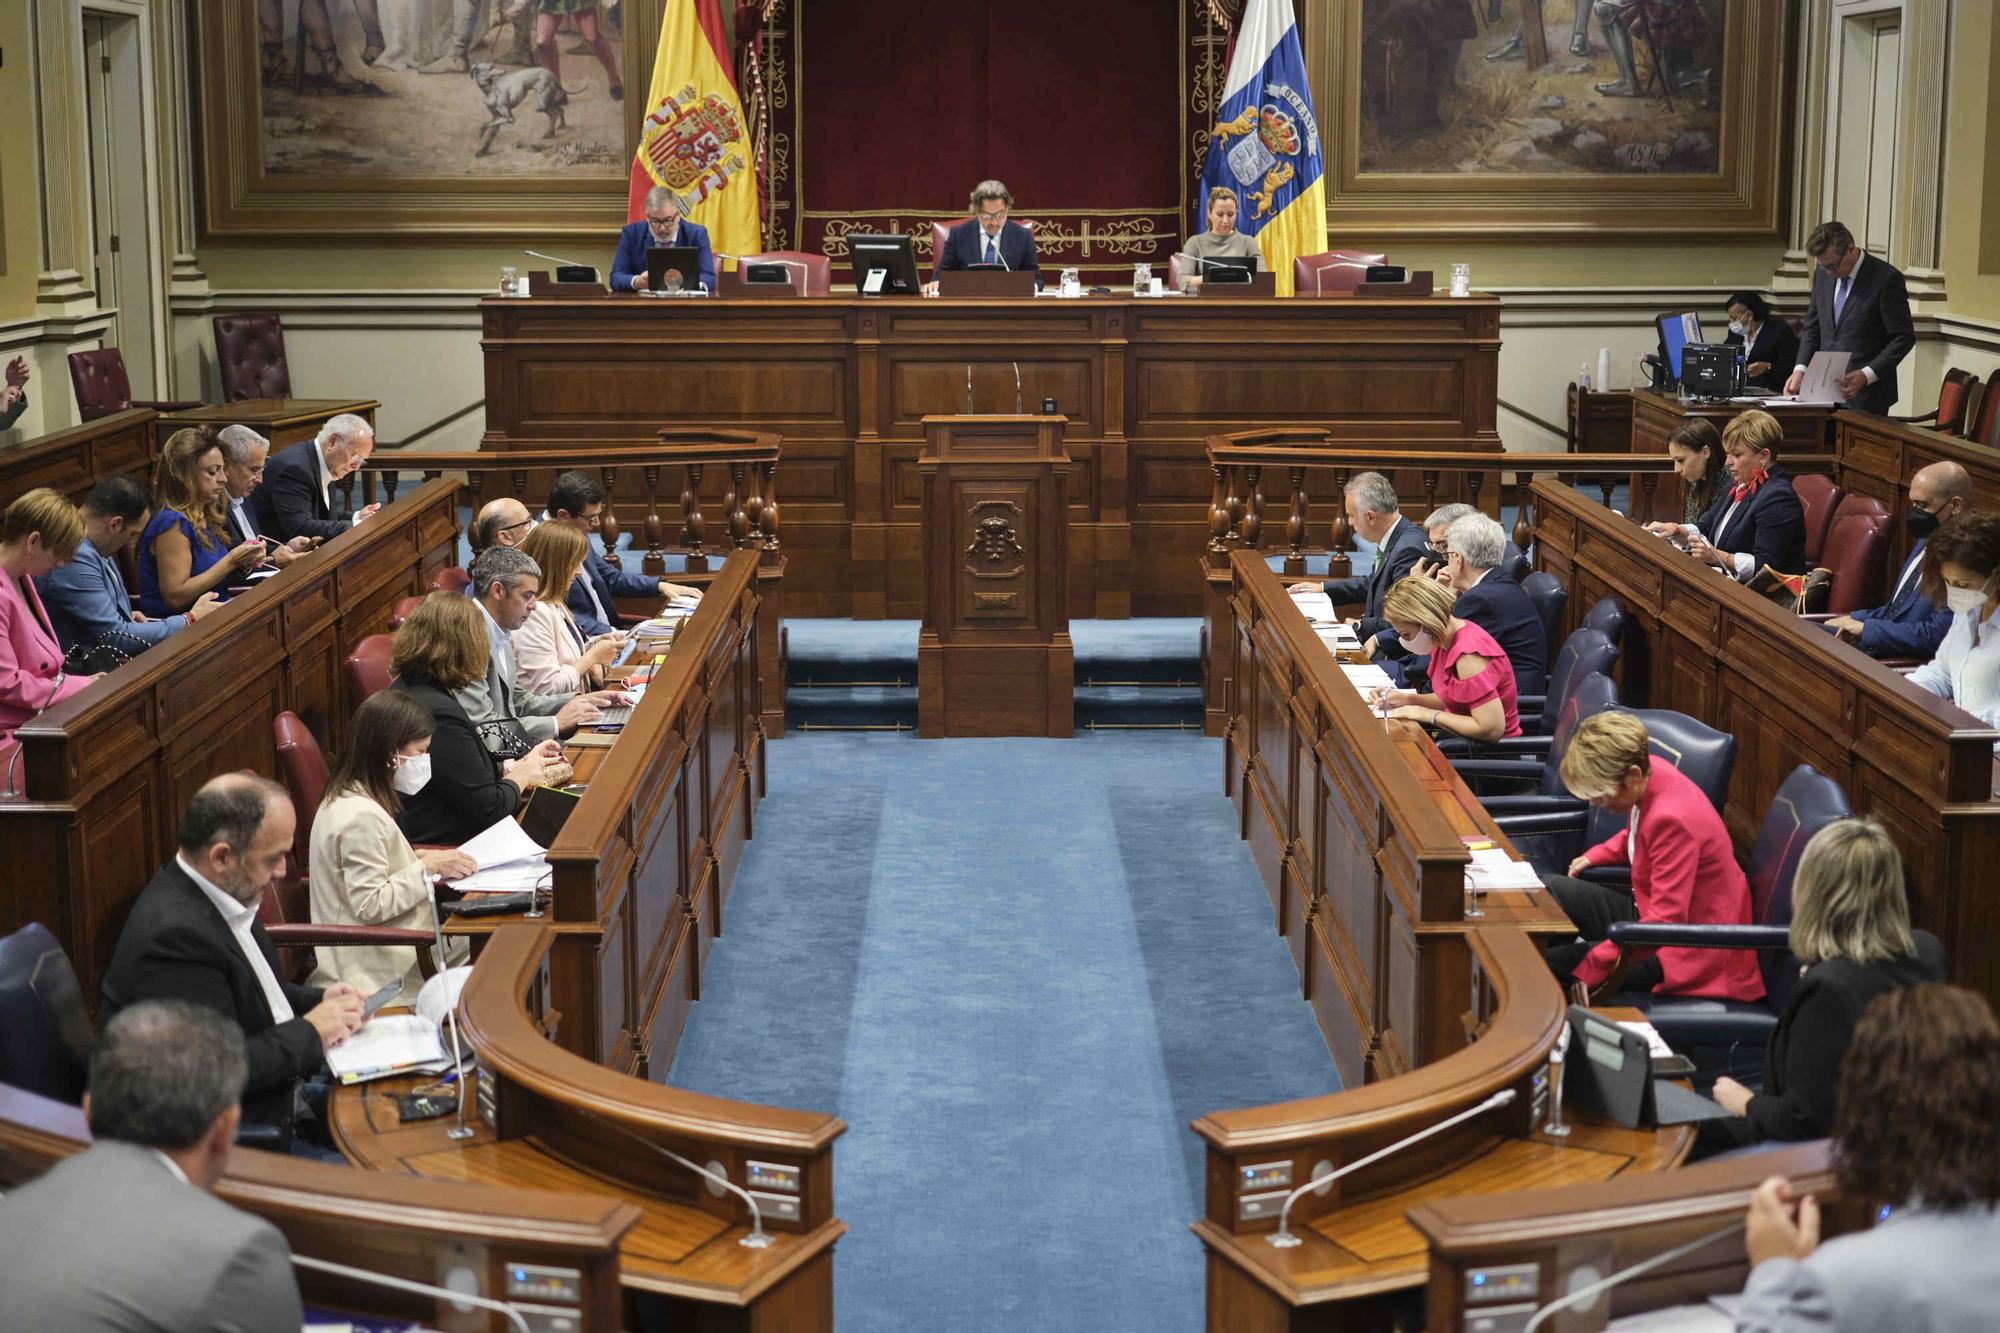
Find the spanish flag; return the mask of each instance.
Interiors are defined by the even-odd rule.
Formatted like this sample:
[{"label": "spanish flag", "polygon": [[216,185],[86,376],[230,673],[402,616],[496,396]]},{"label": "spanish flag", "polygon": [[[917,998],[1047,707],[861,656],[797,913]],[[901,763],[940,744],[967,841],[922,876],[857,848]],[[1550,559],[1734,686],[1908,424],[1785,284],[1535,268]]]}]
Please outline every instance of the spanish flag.
[{"label": "spanish flag", "polygon": [[714,251],[730,255],[756,252],[762,247],[752,145],[733,76],[718,0],[669,0],[663,20],[638,149],[632,166],[628,205],[628,222],[644,217],[644,198],[650,189],[664,185],[680,199],[684,216],[708,229]]}]

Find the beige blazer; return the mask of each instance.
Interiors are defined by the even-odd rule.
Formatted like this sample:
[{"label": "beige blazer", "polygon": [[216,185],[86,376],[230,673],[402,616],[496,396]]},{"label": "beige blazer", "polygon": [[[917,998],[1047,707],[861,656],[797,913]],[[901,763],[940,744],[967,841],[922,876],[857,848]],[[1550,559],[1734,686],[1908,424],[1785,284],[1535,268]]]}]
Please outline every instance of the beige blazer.
[{"label": "beige blazer", "polygon": [[581,638],[570,610],[559,600],[538,600],[524,625],[512,635],[517,671],[516,683],[521,690],[541,695],[568,696],[586,692],[592,688],[577,664],[582,656]]},{"label": "beige blazer", "polygon": [[[432,928],[427,872],[389,812],[367,794],[352,788],[321,805],[314,818],[311,837],[309,890],[312,921],[316,924],[357,924],[422,929]],[[402,1002],[413,1002],[422,980],[414,947],[341,946],[316,949],[318,964],[309,983],[317,987],[345,981],[368,995],[397,979],[404,980]]]}]

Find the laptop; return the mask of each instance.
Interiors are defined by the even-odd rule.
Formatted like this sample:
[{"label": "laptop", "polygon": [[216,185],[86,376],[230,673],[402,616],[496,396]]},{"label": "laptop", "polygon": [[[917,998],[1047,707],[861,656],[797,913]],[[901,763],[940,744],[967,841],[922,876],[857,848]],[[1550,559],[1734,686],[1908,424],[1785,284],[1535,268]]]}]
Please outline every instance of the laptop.
[{"label": "laptop", "polygon": [[1567,1099],[1574,1105],[1596,1110],[1628,1128],[1667,1126],[1727,1117],[1730,1113],[1717,1103],[1667,1080],[1655,1078],[1646,1038],[1581,1005],[1570,1005],[1571,1040],[1565,1074]]},{"label": "laptop", "polygon": [[669,271],[679,274],[679,291],[701,291],[699,249],[692,246],[654,246],[647,251],[648,290],[657,293],[670,290],[666,276]]},{"label": "laptop", "polygon": [[543,786],[534,789],[520,818],[522,829],[534,842],[544,848],[551,846],[566,820],[581,798],[582,789],[560,788]]}]

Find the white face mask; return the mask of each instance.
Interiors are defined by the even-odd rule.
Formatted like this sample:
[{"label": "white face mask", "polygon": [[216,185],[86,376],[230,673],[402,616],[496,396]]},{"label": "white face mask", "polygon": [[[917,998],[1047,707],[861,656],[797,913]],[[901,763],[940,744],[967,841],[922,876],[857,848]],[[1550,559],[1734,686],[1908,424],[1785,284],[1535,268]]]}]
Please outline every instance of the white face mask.
[{"label": "white face mask", "polygon": [[1982,611],[1987,599],[1986,591],[1979,589],[1954,587],[1948,587],[1946,591],[1948,608],[1955,613],[1970,613],[1977,614]]},{"label": "white face mask", "polygon": [[1421,632],[1403,639],[1404,646],[1414,655],[1431,655],[1435,650],[1437,645],[1434,637],[1429,632]]},{"label": "white face mask", "polygon": [[1728,325],[1729,332],[1738,336],[1742,336],[1746,333],[1747,327],[1742,321],[1731,321]]},{"label": "white face mask", "polygon": [[414,796],[428,784],[432,774],[431,755],[427,752],[403,759],[395,768],[392,778],[392,785],[397,792],[406,796]]}]

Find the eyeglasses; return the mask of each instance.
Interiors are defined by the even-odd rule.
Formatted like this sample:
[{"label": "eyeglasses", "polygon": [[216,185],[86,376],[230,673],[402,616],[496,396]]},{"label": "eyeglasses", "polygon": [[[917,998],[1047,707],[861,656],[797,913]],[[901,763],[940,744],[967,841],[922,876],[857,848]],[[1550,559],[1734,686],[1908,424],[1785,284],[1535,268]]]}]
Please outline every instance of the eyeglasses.
[{"label": "eyeglasses", "polygon": [[531,527],[535,521],[532,516],[511,524],[502,526],[498,531],[505,532],[512,531],[519,528],[526,527]]},{"label": "eyeglasses", "polygon": [[1445,542],[1441,540],[1426,541],[1427,549],[1433,552],[1441,555],[1446,553],[1447,547]]}]

